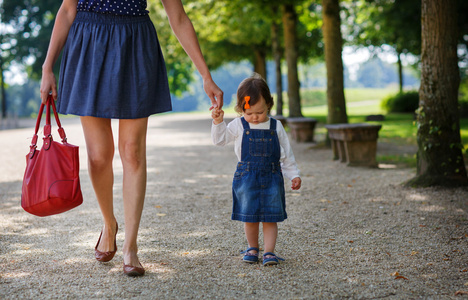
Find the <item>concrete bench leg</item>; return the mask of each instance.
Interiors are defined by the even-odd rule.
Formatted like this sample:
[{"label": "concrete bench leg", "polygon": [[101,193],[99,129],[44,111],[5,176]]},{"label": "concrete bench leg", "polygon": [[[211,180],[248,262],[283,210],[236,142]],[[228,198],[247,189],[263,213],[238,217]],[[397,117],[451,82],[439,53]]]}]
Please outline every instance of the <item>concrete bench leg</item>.
[{"label": "concrete bench leg", "polygon": [[347,162],[347,156],[344,142],[339,140],[331,140],[332,143],[333,157],[334,155],[333,160],[340,160],[340,162]]},{"label": "concrete bench leg", "polygon": [[340,161],[341,162],[347,162],[348,158],[347,152],[346,150],[346,146],[344,142],[342,141],[337,141],[338,146],[338,150]]},{"label": "concrete bench leg", "polygon": [[349,141],[345,142],[346,162],[348,166],[358,166],[373,167],[377,167],[378,165],[376,161],[376,155],[377,145],[376,141]]},{"label": "concrete bench leg", "polygon": [[332,139],[331,142],[333,154],[333,160],[337,160],[340,158],[339,149],[338,151],[339,145],[339,141],[335,140]]}]

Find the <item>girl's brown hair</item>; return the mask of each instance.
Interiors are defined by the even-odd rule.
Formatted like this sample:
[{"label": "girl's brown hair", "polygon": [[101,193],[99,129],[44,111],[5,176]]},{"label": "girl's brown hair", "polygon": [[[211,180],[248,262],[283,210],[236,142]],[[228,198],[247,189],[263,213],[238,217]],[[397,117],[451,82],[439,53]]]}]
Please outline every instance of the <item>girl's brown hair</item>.
[{"label": "girl's brown hair", "polygon": [[255,105],[263,97],[267,106],[269,113],[274,104],[274,102],[270,92],[270,90],[265,80],[258,74],[254,73],[251,77],[244,79],[240,84],[237,91],[237,103],[235,107],[235,111],[242,115],[245,110],[245,97],[250,96],[249,105]]}]

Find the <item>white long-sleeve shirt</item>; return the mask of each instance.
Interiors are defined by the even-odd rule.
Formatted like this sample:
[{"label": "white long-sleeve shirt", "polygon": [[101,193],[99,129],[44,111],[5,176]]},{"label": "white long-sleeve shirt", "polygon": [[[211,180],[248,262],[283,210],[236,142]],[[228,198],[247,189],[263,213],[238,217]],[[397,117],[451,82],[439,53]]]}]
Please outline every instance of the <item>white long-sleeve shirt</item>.
[{"label": "white long-sleeve shirt", "polygon": [[[218,146],[224,146],[233,142],[234,142],[234,150],[239,162],[241,159],[241,152],[243,132],[244,130],[242,123],[241,118],[236,118],[227,125],[224,121],[216,125],[212,122],[212,128],[211,132],[213,143]],[[298,168],[285,130],[280,121],[277,121],[277,127],[276,129],[280,145],[281,152],[280,159],[283,175],[291,180],[297,177],[300,177],[300,172]],[[269,120],[265,122],[257,124],[248,123],[251,129],[270,129],[270,117]]]}]

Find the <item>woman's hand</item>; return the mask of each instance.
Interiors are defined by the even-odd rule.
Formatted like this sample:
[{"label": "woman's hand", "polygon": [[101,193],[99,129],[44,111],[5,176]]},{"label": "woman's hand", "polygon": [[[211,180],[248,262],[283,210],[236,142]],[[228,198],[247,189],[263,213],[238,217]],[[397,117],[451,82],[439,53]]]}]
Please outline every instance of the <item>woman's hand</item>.
[{"label": "woman's hand", "polygon": [[53,71],[53,67],[66,41],[70,27],[74,21],[77,11],[77,6],[78,0],[63,0],[63,1],[57,13],[45,61],[44,60],[40,91],[42,104],[46,104],[50,92],[55,101],[57,98],[57,88],[56,79]]},{"label": "woman's hand", "polygon": [[210,110],[214,110],[212,109],[217,108],[221,109],[223,105],[223,92],[215,83],[212,78],[203,81],[203,86],[206,93],[210,99],[212,104],[210,108]]},{"label": "woman's hand", "polygon": [[224,112],[222,109],[218,108],[214,108],[212,111],[211,116],[212,114],[213,122],[216,126],[217,125],[223,122]]},{"label": "woman's hand", "polygon": [[47,104],[47,99],[50,93],[51,92],[52,92],[52,96],[55,101],[57,98],[57,91],[56,78],[53,72],[44,70],[43,69],[40,91],[41,100],[43,104]]}]

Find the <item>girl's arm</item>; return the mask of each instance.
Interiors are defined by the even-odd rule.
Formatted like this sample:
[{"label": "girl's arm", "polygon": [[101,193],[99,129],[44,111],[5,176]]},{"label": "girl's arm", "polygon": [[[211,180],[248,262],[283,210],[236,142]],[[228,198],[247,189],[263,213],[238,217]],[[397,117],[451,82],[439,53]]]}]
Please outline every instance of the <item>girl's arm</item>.
[{"label": "girl's arm", "polygon": [[[277,131],[280,144],[281,148],[281,156],[280,160],[282,165],[283,174],[287,177],[294,182],[294,178],[300,178],[300,172],[297,166],[293,152],[287,135],[283,127],[280,122],[277,122]],[[300,183],[299,186],[300,188]]]},{"label": "girl's arm", "polygon": [[48,51],[42,69],[42,76],[40,92],[41,94],[42,103],[46,103],[48,95],[52,90],[52,95],[54,99],[57,99],[57,92],[56,79],[53,71],[53,67],[66,41],[69,30],[75,18],[77,9],[77,0],[63,0],[62,4],[57,14],[49,45]]},{"label": "girl's arm", "polygon": [[215,107],[222,108],[223,104],[223,92],[214,82],[202,54],[194,28],[183,7],[181,0],[161,0],[162,3],[168,16],[169,22],[173,31],[183,48],[197,68],[203,79],[203,84],[205,92],[211,100],[212,105],[211,109]]},{"label": "girl's arm", "polygon": [[217,146],[224,146],[230,143],[235,142],[236,138],[243,132],[242,125],[238,117],[231,122],[227,125],[223,120],[220,124],[215,124],[215,122],[212,122],[212,127],[211,132],[213,144]]}]

